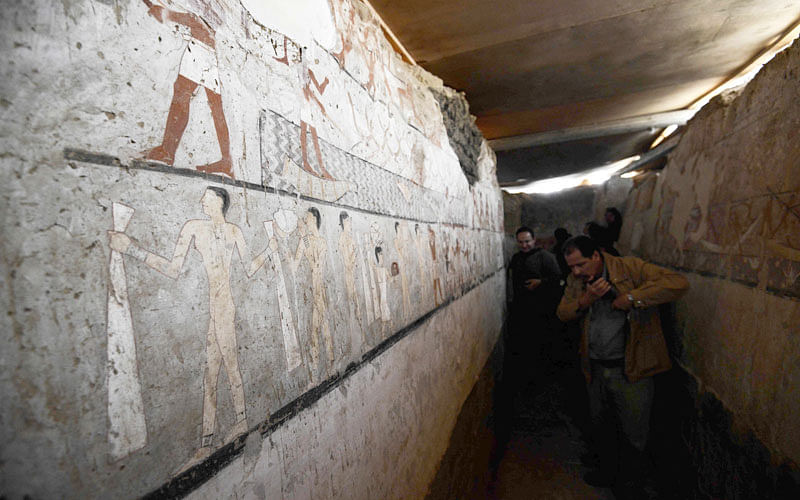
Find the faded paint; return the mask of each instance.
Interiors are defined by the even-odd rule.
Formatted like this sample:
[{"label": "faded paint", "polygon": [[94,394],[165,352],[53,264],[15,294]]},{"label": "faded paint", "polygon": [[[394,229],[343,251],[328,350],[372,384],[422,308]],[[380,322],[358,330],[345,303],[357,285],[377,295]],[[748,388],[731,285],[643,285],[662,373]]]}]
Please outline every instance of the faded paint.
[{"label": "faded paint", "polygon": [[681,363],[700,382],[702,389],[715,394],[732,413],[737,431],[752,430],[773,455],[773,460],[800,462],[800,444],[795,427],[800,410],[800,370],[796,361],[800,353],[800,259],[800,173],[796,159],[800,156],[800,143],[797,139],[797,96],[800,91],[800,48],[794,46],[772,60],[746,88],[715,99],[692,120],[663,172],[638,181],[629,199],[620,245],[623,252],[630,250],[656,262],[686,270],[693,286],[685,299],[679,302],[677,319],[682,332]]},{"label": "faded paint", "polygon": [[[333,0],[327,10],[282,9],[280,25],[262,11],[257,20],[236,0],[102,2],[70,1],[70,17],[47,1],[13,5],[2,18],[2,164],[7,177],[0,195],[2,214],[2,326],[0,385],[3,395],[0,464],[4,497],[135,497],[156,491],[164,495],[183,494],[211,479],[197,494],[216,491],[259,496],[330,497],[422,496],[435,474],[459,410],[498,339],[503,320],[502,216],[492,151],[481,141],[471,186],[464,177],[433,93],[464,99],[435,78],[400,61],[367,8],[356,1]],[[299,41],[278,30],[303,25]]]}]

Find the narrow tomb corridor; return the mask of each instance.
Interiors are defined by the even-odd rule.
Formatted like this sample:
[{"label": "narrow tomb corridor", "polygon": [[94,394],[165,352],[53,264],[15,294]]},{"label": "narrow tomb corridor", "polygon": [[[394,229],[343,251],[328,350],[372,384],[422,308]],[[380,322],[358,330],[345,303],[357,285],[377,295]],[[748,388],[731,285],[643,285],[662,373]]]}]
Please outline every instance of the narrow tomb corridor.
[{"label": "narrow tomb corridor", "polygon": [[4,1],[0,43],[0,499],[474,500],[797,500],[800,496],[800,47],[800,3],[796,0],[496,0],[62,0]]}]

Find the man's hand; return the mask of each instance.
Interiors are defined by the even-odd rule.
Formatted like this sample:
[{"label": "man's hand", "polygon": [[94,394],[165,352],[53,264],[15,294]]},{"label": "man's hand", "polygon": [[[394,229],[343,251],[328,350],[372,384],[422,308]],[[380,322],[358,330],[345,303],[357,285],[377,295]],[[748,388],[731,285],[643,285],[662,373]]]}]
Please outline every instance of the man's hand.
[{"label": "man's hand", "polygon": [[616,298],[612,304],[612,308],[624,311],[629,311],[633,308],[633,303],[629,299],[627,294],[625,295],[621,295]]},{"label": "man's hand", "polygon": [[587,284],[585,293],[578,299],[579,306],[583,309],[588,307],[601,297],[611,290],[611,286],[605,279],[601,277],[592,282]]},{"label": "man's hand", "polygon": [[131,244],[130,238],[125,234],[121,232],[113,231],[108,231],[110,241],[109,245],[111,249],[124,254],[127,251]]},{"label": "man's hand", "polygon": [[535,289],[541,284],[542,280],[540,279],[529,279],[524,282],[526,289],[530,290],[534,290]]}]

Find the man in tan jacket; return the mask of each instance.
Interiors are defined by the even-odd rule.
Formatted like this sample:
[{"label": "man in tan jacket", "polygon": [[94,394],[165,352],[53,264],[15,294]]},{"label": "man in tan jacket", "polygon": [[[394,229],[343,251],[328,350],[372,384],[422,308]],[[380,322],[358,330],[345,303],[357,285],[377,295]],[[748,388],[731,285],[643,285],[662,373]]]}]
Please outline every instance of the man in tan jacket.
[{"label": "man in tan jacket", "polygon": [[671,362],[663,335],[657,305],[677,300],[689,287],[687,280],[679,274],[634,257],[615,257],[601,251],[596,242],[587,236],[577,236],[564,243],[563,251],[570,273],[564,295],[557,309],[558,316],[563,322],[580,320],[582,334],[580,343],[581,365],[587,381],[594,443],[599,457],[599,470],[589,472],[583,478],[594,486],[611,486],[618,482],[625,483],[642,479],[641,465],[647,461],[644,452],[647,442],[654,387],[652,376],[671,368]]}]

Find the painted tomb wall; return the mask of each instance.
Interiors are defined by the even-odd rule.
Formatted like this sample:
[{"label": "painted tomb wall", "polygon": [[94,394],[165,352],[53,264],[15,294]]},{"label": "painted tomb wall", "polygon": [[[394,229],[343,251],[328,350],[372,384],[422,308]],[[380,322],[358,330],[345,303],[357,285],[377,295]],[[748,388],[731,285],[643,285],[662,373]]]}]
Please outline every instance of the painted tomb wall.
[{"label": "painted tomb wall", "polygon": [[663,171],[638,180],[629,197],[620,243],[621,252],[639,254],[658,263],[683,271],[691,283],[691,291],[676,304],[678,338],[674,349],[682,366],[698,381],[700,391],[713,394],[733,416],[734,432],[751,432],[766,446],[776,463],[800,463],[800,436],[796,431],[800,405],[800,256],[800,143],[798,136],[800,81],[800,47],[794,46],[772,59],[744,89],[716,98],[691,121]]},{"label": "painted tomb wall", "polygon": [[0,494],[9,498],[178,496],[182,495],[299,498],[403,498],[423,496],[445,450],[456,417],[498,338],[503,320],[502,203],[494,172],[494,155],[483,141],[468,182],[449,139],[437,98],[464,99],[433,76],[402,62],[390,47],[369,10],[356,0],[309,0],[294,3],[223,0],[13,2],[2,15],[0,158],[6,180],[2,189],[2,297]]}]

